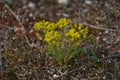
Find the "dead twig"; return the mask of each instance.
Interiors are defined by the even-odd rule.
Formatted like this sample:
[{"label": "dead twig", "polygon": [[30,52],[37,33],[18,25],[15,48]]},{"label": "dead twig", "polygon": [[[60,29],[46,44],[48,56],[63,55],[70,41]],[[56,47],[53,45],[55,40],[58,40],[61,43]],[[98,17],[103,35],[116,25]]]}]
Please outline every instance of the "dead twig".
[{"label": "dead twig", "polygon": [[120,57],[120,54],[114,54],[116,55],[111,55],[103,58],[98,61],[104,60],[115,57]]},{"label": "dead twig", "polygon": [[51,80],[55,80],[64,76],[66,76],[71,73],[78,71],[85,67],[89,65],[90,64],[86,64],[86,65],[80,67],[76,69],[70,70],[72,71],[65,72],[61,73],[63,72],[58,72],[62,74],[61,75]]},{"label": "dead twig", "polygon": [[83,25],[96,29],[102,30],[115,32],[119,32],[119,30],[107,29],[108,28],[97,27],[93,25],[87,24],[89,23],[84,22]]},{"label": "dead twig", "polygon": [[4,26],[6,28],[10,30],[14,30],[14,28],[12,27],[10,27],[6,25],[4,25],[0,23],[0,26]]},{"label": "dead twig", "polygon": [[[1,47],[1,43],[0,46],[0,75],[2,80],[3,80],[3,75],[2,62],[2,53],[1,49],[2,51]],[[0,40],[1,40],[1,39],[0,38]]]},{"label": "dead twig", "polygon": [[6,4],[5,3],[5,7],[9,10],[19,23],[22,28],[23,33],[26,41],[29,46],[32,47],[35,45],[31,44],[30,43],[30,42],[27,36],[25,28],[21,22],[21,21],[18,17],[14,12],[11,8],[10,10],[10,7]]}]

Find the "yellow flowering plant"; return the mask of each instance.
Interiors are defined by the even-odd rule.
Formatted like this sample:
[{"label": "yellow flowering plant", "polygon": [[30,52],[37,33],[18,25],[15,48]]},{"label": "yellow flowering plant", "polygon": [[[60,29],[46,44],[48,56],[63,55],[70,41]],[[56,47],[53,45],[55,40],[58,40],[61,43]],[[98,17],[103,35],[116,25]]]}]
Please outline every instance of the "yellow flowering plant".
[{"label": "yellow flowering plant", "polygon": [[55,59],[58,63],[58,64],[63,66],[65,64],[70,60],[76,56],[80,51],[80,46],[84,41],[90,37],[90,36],[89,32],[88,27],[85,27],[81,24],[72,24],[71,21],[66,19],[67,18],[63,18],[61,19],[57,22],[55,23],[43,20],[43,21],[38,22],[34,25],[34,29],[38,32],[36,32],[36,36],[41,40],[45,41],[46,42],[46,46],[48,51],[48,53],[52,54]]}]

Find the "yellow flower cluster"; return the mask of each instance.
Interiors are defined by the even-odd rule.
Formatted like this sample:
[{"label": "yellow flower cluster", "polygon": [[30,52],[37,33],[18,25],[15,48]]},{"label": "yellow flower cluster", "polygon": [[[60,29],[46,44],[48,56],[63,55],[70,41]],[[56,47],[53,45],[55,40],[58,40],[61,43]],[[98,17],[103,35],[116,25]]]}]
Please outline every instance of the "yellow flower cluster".
[{"label": "yellow flower cluster", "polygon": [[61,29],[65,28],[66,27],[70,24],[70,20],[65,19],[67,18],[63,18],[59,20],[56,24],[56,26],[57,26]]},{"label": "yellow flower cluster", "polygon": [[86,38],[87,38],[87,37],[89,33],[88,34],[89,30],[88,32],[88,27],[83,28],[85,27],[81,24],[74,24],[69,26],[72,26],[70,27],[71,29],[67,32],[65,32],[65,36],[70,38],[66,39],[74,43],[74,45],[79,46],[82,40]]},{"label": "yellow flower cluster", "polygon": [[34,29],[37,30],[41,30],[45,33],[52,30],[56,29],[56,27],[57,27],[55,23],[49,22],[44,20],[39,22],[38,22],[34,25]]},{"label": "yellow flower cluster", "polygon": [[55,46],[59,46],[59,44],[58,40],[59,42],[62,36],[58,31],[55,31],[51,30],[50,32],[46,32],[44,40],[48,43],[49,43]]},{"label": "yellow flower cluster", "polygon": [[73,41],[76,39],[79,39],[80,37],[79,31],[78,33],[75,29],[70,29],[69,32],[67,32],[66,31],[65,36],[70,37],[70,40]]},{"label": "yellow flower cluster", "polygon": [[[47,21],[44,20],[36,23],[34,26],[34,29],[40,31],[38,30],[43,31],[41,32],[45,34],[41,34],[37,33],[35,34],[39,37],[37,38],[41,38],[41,35],[44,35],[44,41],[45,41],[49,44],[51,44],[51,46],[61,46],[59,45],[64,46],[60,44],[62,43],[60,42],[64,43],[67,42],[71,43],[70,42],[77,46],[80,45],[81,41],[87,37],[88,35],[88,27],[83,28],[85,27],[81,24],[71,24],[71,21],[66,19],[67,18],[63,18],[59,20],[58,22],[54,23]],[[62,33],[61,31],[62,29]]]},{"label": "yellow flower cluster", "polygon": [[49,52],[53,54],[53,55],[56,60],[61,65],[65,63],[75,56],[78,52],[79,50],[78,48],[85,39],[90,36],[89,34],[88,27],[85,27],[81,24],[72,24],[71,21],[66,19],[67,18],[63,18],[61,19],[57,22],[55,23],[43,20],[43,21],[38,22],[34,25],[34,29],[38,32],[36,32],[36,36],[40,39],[45,41],[48,44],[44,45],[46,46],[48,50],[48,54]]}]

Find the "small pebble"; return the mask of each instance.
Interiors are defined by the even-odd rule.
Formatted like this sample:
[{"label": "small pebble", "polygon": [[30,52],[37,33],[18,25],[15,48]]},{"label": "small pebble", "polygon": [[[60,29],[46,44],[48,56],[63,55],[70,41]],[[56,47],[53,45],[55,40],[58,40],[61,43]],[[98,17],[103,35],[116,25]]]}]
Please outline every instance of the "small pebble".
[{"label": "small pebble", "polygon": [[65,13],[63,13],[63,16],[65,17],[69,17],[71,16]]},{"label": "small pebble", "polygon": [[110,32],[107,30],[106,29],[105,34],[108,34]]},{"label": "small pebble", "polygon": [[69,0],[57,0],[57,1],[59,4],[68,5],[69,4]]},{"label": "small pebble", "polygon": [[107,38],[103,38],[103,41],[107,41]]},{"label": "small pebble", "polygon": [[33,17],[33,14],[31,13],[30,12],[29,17]]},{"label": "small pebble", "polygon": [[85,3],[89,5],[93,4],[92,3],[92,1],[90,0],[86,0]]},{"label": "small pebble", "polygon": [[99,40],[100,39],[99,35],[97,38],[96,36],[96,40]]},{"label": "small pebble", "polygon": [[59,76],[55,74],[54,73],[53,78],[58,78]]},{"label": "small pebble", "polygon": [[28,5],[29,8],[34,9],[35,8],[35,4],[33,2],[29,2]]}]

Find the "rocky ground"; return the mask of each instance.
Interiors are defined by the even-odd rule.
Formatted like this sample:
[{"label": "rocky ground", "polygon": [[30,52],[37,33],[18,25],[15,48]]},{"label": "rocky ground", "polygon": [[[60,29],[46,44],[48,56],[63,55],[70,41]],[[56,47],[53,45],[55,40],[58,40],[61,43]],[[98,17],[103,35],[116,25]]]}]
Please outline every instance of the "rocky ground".
[{"label": "rocky ground", "polygon": [[[120,4],[119,0],[110,0],[102,1],[79,0],[71,0],[71,2],[70,3],[66,5],[60,4],[53,0],[13,0],[12,4],[5,5],[7,4],[1,3],[0,4],[0,56],[1,61],[0,64],[1,70],[0,74],[1,74],[0,78],[4,80],[116,80],[120,79]],[[83,23],[83,25],[88,26],[90,30],[90,32],[94,34],[95,35],[95,39],[93,43],[96,51],[95,53],[99,59],[98,61],[94,60],[91,56],[89,59],[85,56],[86,55],[81,53],[76,56],[76,58],[69,62],[70,67],[66,69],[61,69],[52,58],[47,55],[45,50],[44,45],[35,35],[35,32],[33,28],[35,22],[43,20],[43,19],[46,20],[54,22],[58,21],[59,19],[64,17],[70,19],[75,23]],[[92,55],[91,53],[90,56]]]}]

